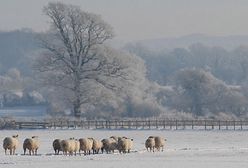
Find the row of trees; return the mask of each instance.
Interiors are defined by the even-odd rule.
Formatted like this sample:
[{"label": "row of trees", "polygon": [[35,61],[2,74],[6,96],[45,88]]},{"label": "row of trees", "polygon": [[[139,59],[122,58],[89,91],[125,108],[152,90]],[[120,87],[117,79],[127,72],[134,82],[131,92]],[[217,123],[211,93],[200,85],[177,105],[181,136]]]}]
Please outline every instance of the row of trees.
[{"label": "row of trees", "polygon": [[125,50],[126,50],[141,57],[145,60],[148,71],[148,78],[159,83],[159,84],[166,85],[170,84],[171,77],[180,69],[191,68],[203,69],[212,73],[213,75],[229,84],[234,85],[239,85],[247,82],[248,66],[248,46],[241,46],[237,48],[233,49],[229,51],[221,47],[211,47],[198,43],[197,44],[193,44],[187,48],[176,48],[169,52],[159,52],[148,50],[139,44],[130,44],[126,45]]},{"label": "row of trees", "polygon": [[8,70],[5,74],[1,75],[0,76],[0,108],[16,106],[20,106],[41,105],[46,103],[46,102],[42,95],[37,91],[35,90],[34,83],[33,79],[29,77],[23,77],[18,69],[14,68]]}]

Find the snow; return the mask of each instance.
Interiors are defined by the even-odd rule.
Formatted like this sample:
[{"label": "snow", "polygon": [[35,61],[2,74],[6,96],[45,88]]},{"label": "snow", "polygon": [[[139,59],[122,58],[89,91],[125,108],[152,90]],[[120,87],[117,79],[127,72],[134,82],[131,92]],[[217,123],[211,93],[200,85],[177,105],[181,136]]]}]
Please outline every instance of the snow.
[{"label": "snow", "polygon": [[[28,167],[37,168],[64,168],[93,167],[110,168],[115,167],[124,168],[136,168],[140,167],[145,168],[157,167],[180,168],[207,168],[211,167],[226,168],[235,168],[248,167],[248,140],[247,131],[176,131],[154,130],[54,130],[29,130],[13,131],[5,130],[0,132],[0,139],[15,134],[19,134],[20,145],[15,156],[4,155],[3,148],[0,154],[0,167],[9,168],[15,168],[13,167],[24,168]],[[65,156],[61,155],[57,156],[53,155],[52,142],[55,138],[65,139],[71,137],[79,138],[86,137],[92,137],[100,139],[112,136],[112,135],[133,137],[134,141],[134,150],[129,154],[118,154],[117,152],[114,154],[102,154],[86,156]],[[167,145],[165,151],[152,153],[146,151],[144,147],[144,140],[151,135],[159,135],[165,137],[167,140]],[[23,140],[27,137],[31,137],[33,135],[38,135],[41,142],[41,146],[38,152],[38,156],[23,156],[22,145]]]}]

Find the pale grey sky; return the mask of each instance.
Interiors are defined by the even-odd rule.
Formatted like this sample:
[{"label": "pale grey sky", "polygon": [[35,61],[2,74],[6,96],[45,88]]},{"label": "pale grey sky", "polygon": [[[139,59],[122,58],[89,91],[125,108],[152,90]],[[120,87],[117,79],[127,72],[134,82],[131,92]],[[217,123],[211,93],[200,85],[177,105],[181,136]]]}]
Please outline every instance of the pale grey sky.
[{"label": "pale grey sky", "polygon": [[[199,33],[214,35],[235,35],[239,34],[248,35],[248,0],[59,0],[66,3],[78,5],[84,10],[102,15],[103,19],[113,26],[117,39],[128,40],[135,40],[170,37],[177,37],[190,34]],[[31,28],[37,31],[45,31],[48,27],[48,19],[42,13],[42,7],[51,1],[60,1],[58,0],[0,0],[0,30],[4,31],[9,30],[25,28]]]}]

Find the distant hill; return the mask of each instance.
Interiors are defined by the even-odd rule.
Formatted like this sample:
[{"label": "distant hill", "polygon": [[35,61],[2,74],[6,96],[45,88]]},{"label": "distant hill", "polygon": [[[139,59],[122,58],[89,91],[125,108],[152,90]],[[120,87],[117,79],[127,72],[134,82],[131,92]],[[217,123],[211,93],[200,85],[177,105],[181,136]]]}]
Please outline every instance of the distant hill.
[{"label": "distant hill", "polygon": [[[39,45],[37,41],[37,34],[31,30],[27,29],[18,30],[7,32],[0,32],[0,75],[4,74],[9,68],[15,68],[19,69],[23,76],[31,74],[31,66],[33,55],[35,50],[39,49]],[[242,45],[248,45],[248,35],[219,36],[210,36],[202,34],[194,34],[176,38],[169,38],[153,39],[137,41],[131,42],[131,44],[140,44],[145,48],[158,51],[162,51],[171,50],[175,48],[186,48],[193,44],[197,43],[201,43],[207,46],[221,46],[227,50],[231,50]],[[121,48],[127,44],[123,41],[114,39],[106,43],[116,48]]]},{"label": "distant hill", "polygon": [[170,38],[152,39],[139,41],[136,43],[139,43],[146,47],[147,47],[152,50],[170,50],[176,48],[186,48],[191,45],[197,43],[202,43],[203,45],[212,46],[220,46],[228,50],[229,50],[233,49],[242,45],[248,46],[248,35],[242,35],[222,36],[210,36],[202,34],[194,34],[190,35],[184,36],[177,38]]}]

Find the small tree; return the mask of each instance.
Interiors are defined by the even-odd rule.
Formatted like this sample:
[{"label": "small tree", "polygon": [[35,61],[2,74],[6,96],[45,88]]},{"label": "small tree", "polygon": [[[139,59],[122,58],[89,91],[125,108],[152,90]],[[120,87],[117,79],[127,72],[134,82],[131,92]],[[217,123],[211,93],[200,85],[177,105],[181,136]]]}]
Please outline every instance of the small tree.
[{"label": "small tree", "polygon": [[107,40],[113,38],[113,31],[109,24],[105,23],[100,16],[82,11],[79,7],[71,5],[66,5],[62,3],[49,3],[44,9],[44,13],[50,18],[51,22],[50,31],[42,35],[40,39],[43,47],[45,49],[42,53],[41,57],[38,58],[35,65],[35,69],[39,71],[43,76],[43,83],[47,85],[52,86],[65,93],[66,98],[71,102],[74,114],[77,118],[81,116],[81,105],[90,101],[92,92],[96,91],[96,85],[112,90],[119,86],[111,81],[112,78],[117,78],[125,76],[123,72],[124,68],[116,57],[112,56],[115,54],[110,48],[103,47],[103,43]]}]

